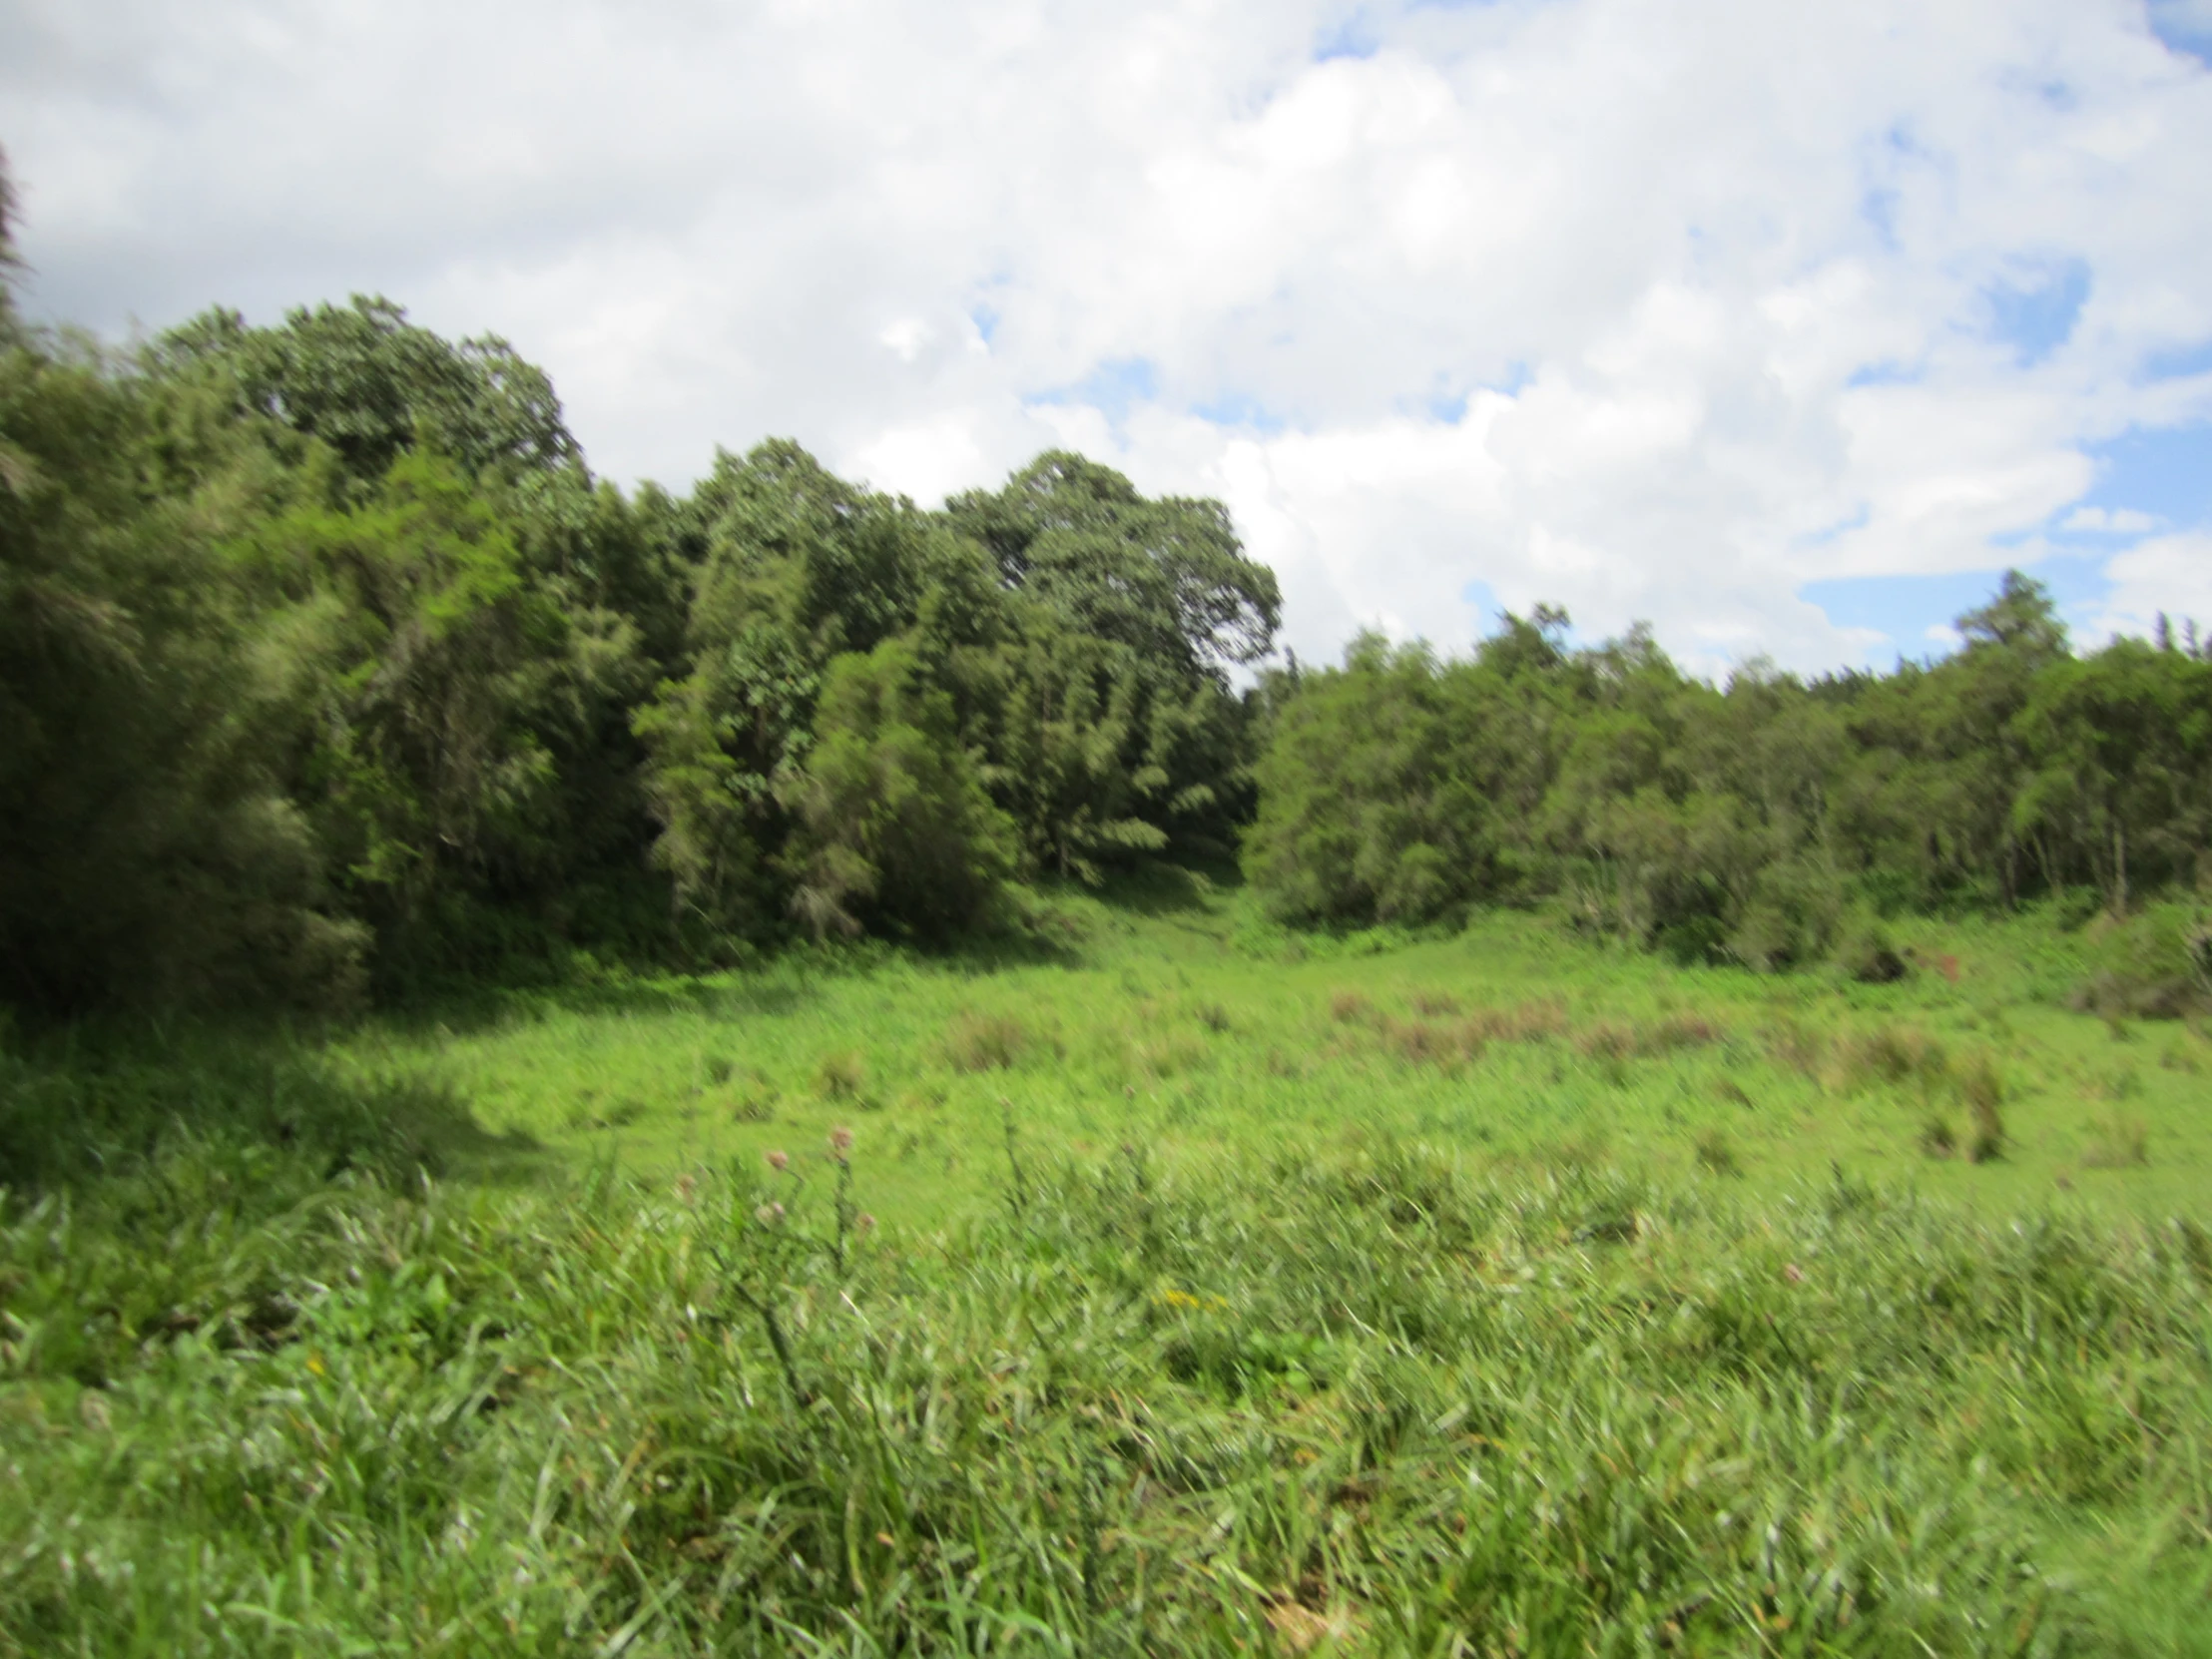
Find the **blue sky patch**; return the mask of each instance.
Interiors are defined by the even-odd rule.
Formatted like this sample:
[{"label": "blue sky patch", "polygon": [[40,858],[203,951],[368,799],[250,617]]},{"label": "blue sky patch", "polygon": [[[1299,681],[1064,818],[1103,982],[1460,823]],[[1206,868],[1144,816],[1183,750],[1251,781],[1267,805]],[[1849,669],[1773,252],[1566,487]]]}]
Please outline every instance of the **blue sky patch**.
[{"label": "blue sky patch", "polygon": [[1826,546],[1848,532],[1866,527],[1871,521],[1872,513],[1871,504],[1862,503],[1856,512],[1845,518],[1799,537],[1798,544],[1802,546]]},{"label": "blue sky patch", "polygon": [[1255,398],[1245,394],[1227,394],[1206,404],[1192,406],[1190,412],[1214,424],[1269,433],[1281,432],[1287,426],[1284,418],[1270,411]]},{"label": "blue sky patch", "polygon": [[2069,339],[2090,289],[2091,272],[2086,262],[2077,258],[2051,264],[2024,281],[2002,280],[1984,290],[1991,337],[2013,346],[2023,367],[2042,361]]},{"label": "blue sky patch", "polygon": [[1890,359],[1882,362],[1867,364],[1854,371],[1847,381],[1847,386],[1852,388],[1875,385],[1919,383],[1926,371],[1920,366],[1903,364]]},{"label": "blue sky patch", "polygon": [[1314,62],[1326,62],[1341,58],[1364,59],[1374,56],[1380,47],[1380,37],[1367,13],[1361,9],[1318,36],[1313,54]]},{"label": "blue sky patch", "polygon": [[1098,409],[1113,425],[1122,425],[1134,403],[1153,400],[1158,394],[1157,366],[1143,357],[1104,360],[1081,381],[1028,396],[1024,401],[1032,405],[1086,406]]},{"label": "blue sky patch", "polygon": [[[1829,579],[1806,583],[1798,596],[1820,607],[1837,627],[1872,629],[1884,635],[1889,644],[1868,649],[1862,659],[1867,666],[1887,668],[1895,658],[1924,659],[1947,654],[1957,643],[1951,636],[1932,637],[1930,629],[1946,629],[1956,616],[1986,604],[2001,585],[2002,570]],[[2025,572],[2051,589],[2062,617],[2077,627],[2112,587],[2102,572],[2102,555],[2060,555],[2040,560]]]},{"label": "blue sky patch", "polygon": [[2212,370],[2212,339],[2193,346],[2153,354],[2143,362],[2143,375],[2146,380],[2153,381],[2186,377]]},{"label": "blue sky patch", "polygon": [[2134,428],[2102,443],[2083,446],[2083,450],[2098,466],[2097,482],[2078,505],[2141,512],[2176,526],[2195,526],[2212,520],[2212,422],[2186,426],[2148,429]]},{"label": "blue sky patch", "polygon": [[1901,246],[1896,227],[1901,194],[1893,188],[1870,189],[1862,199],[1860,214],[1874,230],[1884,249],[1895,252]]},{"label": "blue sky patch", "polygon": [[2149,21],[2152,32],[2169,50],[2196,58],[2201,62],[2212,64],[2212,22],[2208,22],[2204,7],[2195,0],[2149,0]]}]

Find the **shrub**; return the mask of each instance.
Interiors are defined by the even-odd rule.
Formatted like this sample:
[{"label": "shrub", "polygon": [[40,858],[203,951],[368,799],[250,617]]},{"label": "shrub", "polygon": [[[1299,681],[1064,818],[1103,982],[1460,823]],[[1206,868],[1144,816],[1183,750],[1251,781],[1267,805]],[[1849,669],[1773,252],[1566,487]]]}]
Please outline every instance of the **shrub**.
[{"label": "shrub", "polygon": [[1863,983],[1891,983],[1906,977],[1909,965],[1880,922],[1871,916],[1861,916],[1845,927],[1834,955],[1837,966],[1853,979]]},{"label": "shrub", "polygon": [[2124,1016],[2161,1019],[2182,1018],[2212,1001],[2212,920],[2196,905],[2170,902],[2153,905],[2120,923],[2102,917],[2083,930],[2084,952],[2089,971],[2069,1000],[2076,1010],[2096,1011],[2114,1025]]}]

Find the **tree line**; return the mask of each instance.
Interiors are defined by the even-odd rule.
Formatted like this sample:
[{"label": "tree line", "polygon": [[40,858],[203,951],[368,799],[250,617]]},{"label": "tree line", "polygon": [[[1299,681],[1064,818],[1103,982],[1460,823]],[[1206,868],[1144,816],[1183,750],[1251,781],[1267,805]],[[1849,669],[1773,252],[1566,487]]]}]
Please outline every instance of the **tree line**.
[{"label": "tree line", "polygon": [[1039,870],[1089,879],[1136,856],[1227,856],[1252,807],[1253,707],[1227,672],[1269,653],[1281,608],[1274,575],[1246,556],[1218,502],[1144,496],[1112,470],[1060,451],[934,512],[837,477],[788,440],[724,454],[690,493],[618,489],[590,472],[547,376],[496,338],[447,341],[379,298],[301,309],[266,328],[220,308],[122,353],[27,323],[0,290],[0,999],[57,1013],[114,1003],[334,1004],[557,962],[577,948],[696,967],[730,961],[788,939],[864,933],[933,943],[1002,918],[1013,878]]},{"label": "tree line", "polygon": [[2046,589],[2014,570],[1987,604],[1956,619],[1963,648],[1938,662],[1802,680],[1753,663],[1719,687],[1684,675],[1640,628],[1617,640],[1570,650],[1563,612],[1504,617],[1502,630],[1459,661],[1366,635],[1337,670],[1274,670],[1246,868],[1279,916],[1301,923],[1422,922],[1474,904],[1561,901],[1583,927],[1677,955],[1775,968],[1839,956],[1871,977],[1898,970],[1879,918],[1907,910],[2009,907],[2042,894],[2091,894],[2117,916],[2148,890],[2212,879],[2212,650],[2191,624],[2076,655]]},{"label": "tree line", "polygon": [[[789,440],[727,454],[685,495],[595,477],[544,373],[495,337],[448,341],[380,298],[298,309],[271,327],[219,308],[124,351],[26,322],[0,284],[0,1002],[58,1014],[107,1005],[334,1006],[600,958],[700,968],[801,940],[869,935],[934,944],[1009,920],[1027,877],[1087,879],[1150,857],[1241,859],[1268,908],[1299,926],[1433,922],[1482,903],[1562,902],[1587,927],[1678,954],[1775,968],[1853,949],[1869,914],[2092,888],[2116,911],[2148,887],[2198,879],[2212,800],[2212,652],[2189,629],[2075,655],[2043,589],[2013,573],[1942,663],[1803,681],[1752,665],[1721,689],[1681,674],[1645,633],[1570,649],[1564,614],[1540,607],[1456,661],[1366,635],[1336,670],[1270,667],[1281,597],[1215,500],[1145,497],[1113,470],[1060,451],[933,511],[837,477]],[[0,170],[0,276],[13,260]]]}]

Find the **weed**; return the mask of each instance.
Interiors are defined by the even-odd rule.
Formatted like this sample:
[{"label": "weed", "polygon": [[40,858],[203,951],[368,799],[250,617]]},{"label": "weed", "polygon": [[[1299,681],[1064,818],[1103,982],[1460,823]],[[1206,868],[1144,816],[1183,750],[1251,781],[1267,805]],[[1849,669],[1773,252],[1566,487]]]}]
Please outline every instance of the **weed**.
[{"label": "weed", "polygon": [[1956,1135],[1949,1120],[1938,1114],[1931,1113],[1924,1121],[1918,1139],[1922,1151],[1932,1158],[1948,1158],[1954,1155],[1958,1148]]},{"label": "weed", "polygon": [[2106,1169],[2144,1166],[2148,1163],[2148,1126],[2140,1116],[2116,1111],[2092,1122],[2081,1160],[2084,1167]]},{"label": "weed", "polygon": [[1033,1040],[1026,1026],[1012,1015],[965,1012],[954,1018],[945,1037],[946,1056],[956,1071],[978,1073],[993,1069],[1014,1069]]},{"label": "weed", "polygon": [[1375,1007],[1371,999],[1361,992],[1340,989],[1332,994],[1329,1006],[1330,1017],[1340,1024],[1369,1023],[1375,1018]]},{"label": "weed", "polygon": [[1605,1022],[1586,1030],[1577,1040],[1577,1047],[1588,1057],[1600,1060],[1620,1061],[1639,1051],[1638,1034],[1633,1027],[1624,1023]]},{"label": "weed", "polygon": [[1382,1041],[1408,1064],[1430,1064],[1453,1070],[1480,1055],[1483,1038],[1463,1026],[1454,1029],[1419,1020],[1404,1022],[1383,1018],[1381,1028]]},{"label": "weed", "polygon": [[1838,1049],[1841,1080],[1848,1091],[1876,1083],[1895,1085],[1918,1083],[1925,1092],[1942,1078],[1948,1070],[1947,1054],[1940,1043],[1918,1029],[1885,1025],[1846,1041]]},{"label": "weed", "polygon": [[1682,1049],[1709,1045],[1725,1040],[1726,1032],[1705,1016],[1694,1013],[1676,1013],[1668,1015],[1642,1031],[1639,1036],[1639,1050],[1647,1054],[1662,1055]]},{"label": "weed", "polygon": [[1973,1128],[1967,1147],[1968,1160],[1977,1163],[1990,1162],[2004,1155],[2006,1136],[2001,1110],[2004,1094],[2002,1079],[1988,1055],[1977,1055],[1956,1071],[1953,1080],[1957,1095],[1968,1111]]},{"label": "weed", "polygon": [[726,1085],[734,1074],[735,1065],[727,1056],[713,1055],[702,1060],[702,1072],[708,1087],[717,1088]]},{"label": "weed", "polygon": [[1199,1022],[1207,1029],[1217,1035],[1224,1035],[1232,1030],[1232,1022],[1225,1008],[1219,1002],[1210,1002],[1199,1005],[1194,1011]]},{"label": "weed", "polygon": [[1820,1034],[1810,1030],[1796,1019],[1785,1016],[1770,1029],[1768,1036],[1770,1052],[1778,1063],[1814,1080],[1820,1079],[1827,1054],[1827,1044]]},{"label": "weed", "polygon": [[1718,1097],[1736,1105],[1748,1108],[1753,1106],[1754,1102],[1745,1089],[1732,1078],[1724,1076],[1715,1081],[1714,1092]]},{"label": "weed", "polygon": [[1127,1043],[1124,1053],[1128,1073],[1142,1080],[1157,1083],[1186,1072],[1204,1068],[1211,1063],[1213,1057],[1203,1041],[1191,1033],[1170,1031],[1150,1040],[1134,1040]]},{"label": "weed", "polygon": [[1565,1010],[1559,1003],[1529,1001],[1510,1009],[1477,1009],[1468,1016],[1464,1029],[1486,1040],[1505,1042],[1539,1042],[1561,1035],[1567,1028]]},{"label": "weed", "polygon": [[729,1110],[732,1120],[741,1123],[761,1124],[774,1121],[776,1108],[781,1098],[781,1092],[773,1082],[764,1076],[757,1075],[731,1099]]},{"label": "weed", "polygon": [[856,1049],[830,1053],[822,1057],[817,1068],[817,1091],[824,1100],[831,1102],[852,1101],[862,1093],[866,1079],[866,1069],[861,1055]]},{"label": "weed", "polygon": [[1699,1134],[1695,1143],[1695,1158],[1700,1167],[1717,1176],[1733,1178],[1742,1176],[1742,1168],[1732,1143],[1724,1131],[1717,1127],[1709,1127]]},{"label": "weed", "polygon": [[1412,1005],[1417,1013],[1430,1018],[1455,1016],[1461,1012],[1462,1004],[1457,997],[1447,992],[1432,990],[1424,990],[1413,994]]}]

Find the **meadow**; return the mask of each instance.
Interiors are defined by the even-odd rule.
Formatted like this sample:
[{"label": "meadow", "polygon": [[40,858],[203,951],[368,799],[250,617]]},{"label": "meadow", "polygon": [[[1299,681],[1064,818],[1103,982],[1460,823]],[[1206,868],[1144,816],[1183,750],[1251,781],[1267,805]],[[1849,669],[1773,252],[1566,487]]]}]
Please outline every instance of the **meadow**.
[{"label": "meadow", "polygon": [[2202,1026],[2069,1011],[2081,944],[2050,915],[1900,924],[1912,972],[1892,983],[1673,965],[1517,912],[1423,934],[1283,932],[1236,886],[1169,869],[1106,894],[1050,893],[1020,940],[934,958],[878,947],[789,954],[756,971],[663,980],[603,971],[321,1034],[173,1027],[11,1033],[0,1071],[0,1653],[2212,1653],[2212,1159]]},{"label": "meadow", "polygon": [[[864,1138],[873,1208],[904,1223],[939,1224],[991,1200],[1002,1184],[1004,1121],[1054,1154],[1103,1155],[1131,1142],[1167,1159],[1398,1137],[1485,1170],[1536,1172],[1572,1165],[1609,1166],[1664,1182],[1740,1176],[1756,1189],[1846,1174],[1995,1215],[2048,1204],[2113,1217],[2212,1216],[2212,1116],[2204,1112],[2212,1042],[2196,1023],[2094,1018],[2064,1006],[2085,971],[2069,936],[2045,918],[1902,924],[1898,939],[1923,967],[1894,983],[1676,966],[1651,953],[1591,944],[1543,917],[1492,911],[1449,937],[1377,930],[1333,937],[1271,928],[1243,889],[1168,869],[1105,900],[1063,890],[1028,948],[934,960],[886,951],[786,959],[763,973],[573,986],[556,995],[517,993],[450,1024],[370,1026],[331,1051],[362,1080],[405,1076],[463,1099],[484,1129],[533,1143],[572,1168],[604,1161],[645,1176],[817,1144],[838,1123]],[[1997,1119],[2000,1157],[1973,1158],[1977,1095]]]}]

